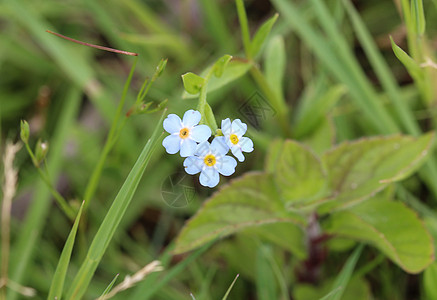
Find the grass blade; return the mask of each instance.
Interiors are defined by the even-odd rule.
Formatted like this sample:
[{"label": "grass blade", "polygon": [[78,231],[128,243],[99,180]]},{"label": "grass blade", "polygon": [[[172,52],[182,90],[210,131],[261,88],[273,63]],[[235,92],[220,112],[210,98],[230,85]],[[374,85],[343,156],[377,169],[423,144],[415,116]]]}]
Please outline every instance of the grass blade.
[{"label": "grass blade", "polygon": [[67,294],[69,299],[81,299],[85,292],[103,255],[107,248],[129,204],[135,192],[158,141],[158,133],[162,127],[162,122],[166,112],[164,111],[151,137],[143,149],[139,157],[125,181],[104,219],[98,231],[95,236],[84,261],[69,290]]},{"label": "grass blade", "polygon": [[228,289],[226,293],[222,299],[222,300],[226,300],[235,283],[239,276],[239,275],[238,273]]},{"label": "grass blade", "polygon": [[241,30],[242,37],[244,49],[247,57],[248,59],[252,58],[250,56],[251,53],[250,50],[251,46],[248,21],[245,9],[243,0],[236,0],[236,4],[238,16],[239,21]]},{"label": "grass blade", "polygon": [[[36,243],[38,240],[48,215],[51,202],[50,192],[45,183],[41,181],[36,187],[32,204],[29,209],[26,218],[12,252],[11,270],[12,272],[11,280],[21,284],[25,281],[25,276],[28,274],[27,269],[36,248]],[[55,127],[56,129],[55,133],[51,140],[51,149],[48,155],[48,163],[47,167],[49,172],[53,178],[57,178],[60,168],[62,160],[62,155],[65,142],[69,136],[69,132],[75,119],[81,100],[80,90],[73,88],[66,94],[65,102],[58,122]],[[17,299],[18,295],[15,291],[11,290],[10,291],[8,300],[13,300]]]},{"label": "grass blade", "polygon": [[119,274],[117,274],[111,282],[106,288],[102,294],[98,299],[98,300],[102,300],[106,298],[104,297],[109,293],[116,281],[119,276]]},{"label": "grass blade", "polygon": [[61,299],[66,275],[71,257],[72,252],[78,227],[84,205],[83,201],[70,233],[66,241],[65,245],[63,249],[55,272],[53,278],[50,289],[48,299],[55,299],[59,300]]},{"label": "grass blade", "polygon": [[364,244],[359,245],[348,259],[345,265],[333,284],[333,290],[320,300],[340,300],[351,277],[356,264],[359,258],[364,247]]}]

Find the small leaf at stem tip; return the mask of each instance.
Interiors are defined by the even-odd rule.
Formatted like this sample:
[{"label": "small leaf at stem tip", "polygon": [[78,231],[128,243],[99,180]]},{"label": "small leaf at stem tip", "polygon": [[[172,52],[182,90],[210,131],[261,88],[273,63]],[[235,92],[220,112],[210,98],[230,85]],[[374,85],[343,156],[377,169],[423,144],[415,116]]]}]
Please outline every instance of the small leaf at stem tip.
[{"label": "small leaf at stem tip", "polygon": [[213,67],[214,69],[214,75],[219,78],[220,77],[223,75],[224,70],[229,62],[232,58],[232,56],[230,55],[225,55],[223,56],[217,60]]},{"label": "small leaf at stem tip", "polygon": [[157,67],[156,66],[156,70],[154,76],[153,75],[154,79],[155,79],[161,76],[162,73],[165,69],[168,59],[161,59],[161,60]]},{"label": "small leaf at stem tip", "polygon": [[279,15],[280,14],[276,14],[268,20],[262,25],[261,26],[254,36],[252,41],[251,41],[249,50],[252,58],[256,56],[259,52],[261,48],[268,36],[271,30]]},{"label": "small leaf at stem tip", "polygon": [[418,63],[412,58],[401,48],[397,45],[396,44],[391,36],[390,35],[391,46],[392,44],[392,49],[395,55],[404,66],[412,77],[417,78],[421,76],[422,71]]},{"label": "small leaf at stem tip", "polygon": [[199,93],[205,82],[205,79],[191,72],[185,73],[187,74],[182,75],[182,78],[185,90],[190,94],[195,95]]},{"label": "small leaf at stem tip", "polygon": [[30,130],[28,122],[25,120],[21,120],[20,127],[20,136],[22,141],[26,144],[28,143],[29,136],[30,134]]}]

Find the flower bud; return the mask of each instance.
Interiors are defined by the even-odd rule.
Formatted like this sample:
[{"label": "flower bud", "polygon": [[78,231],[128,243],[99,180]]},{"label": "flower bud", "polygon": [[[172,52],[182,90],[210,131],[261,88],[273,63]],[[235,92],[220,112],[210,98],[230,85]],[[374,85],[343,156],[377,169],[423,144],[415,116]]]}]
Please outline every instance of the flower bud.
[{"label": "flower bud", "polygon": [[21,130],[20,131],[20,136],[22,141],[26,144],[28,143],[28,141],[30,133],[29,133],[30,131],[28,122],[24,120],[21,120],[20,125]]},{"label": "flower bud", "polygon": [[35,150],[35,156],[37,165],[39,165],[45,158],[47,154],[49,147],[49,145],[47,141],[42,142],[41,139],[39,139],[36,145]]}]

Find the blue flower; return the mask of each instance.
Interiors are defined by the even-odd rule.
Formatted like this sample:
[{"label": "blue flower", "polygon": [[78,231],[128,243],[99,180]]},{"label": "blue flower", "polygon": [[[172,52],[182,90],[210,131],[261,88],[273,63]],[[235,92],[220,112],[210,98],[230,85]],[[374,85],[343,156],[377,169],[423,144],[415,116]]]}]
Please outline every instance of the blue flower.
[{"label": "blue flower", "polygon": [[190,156],[186,158],[183,164],[187,173],[193,175],[200,172],[199,180],[202,185],[212,188],[216,186],[219,182],[219,173],[225,176],[229,176],[234,173],[237,163],[235,159],[226,155],[229,150],[223,137],[216,137],[211,144],[207,141],[199,144],[196,151],[195,156]]},{"label": "blue flower", "polygon": [[211,135],[211,129],[206,125],[197,125],[202,117],[199,111],[189,110],[184,115],[182,121],[181,121],[180,117],[174,114],[169,114],[162,124],[164,128],[170,135],[165,138],[162,143],[166,150],[170,154],[175,154],[180,150],[181,157],[193,156],[196,150],[197,144],[208,140]]},{"label": "blue flower", "polygon": [[253,143],[251,139],[247,137],[243,137],[247,130],[247,126],[244,122],[243,124],[240,119],[236,119],[231,123],[230,118],[226,118],[228,119],[222,120],[221,129],[225,139],[225,141],[234,156],[237,157],[240,162],[243,162],[245,158],[242,152],[252,152],[254,148],[253,147]]}]

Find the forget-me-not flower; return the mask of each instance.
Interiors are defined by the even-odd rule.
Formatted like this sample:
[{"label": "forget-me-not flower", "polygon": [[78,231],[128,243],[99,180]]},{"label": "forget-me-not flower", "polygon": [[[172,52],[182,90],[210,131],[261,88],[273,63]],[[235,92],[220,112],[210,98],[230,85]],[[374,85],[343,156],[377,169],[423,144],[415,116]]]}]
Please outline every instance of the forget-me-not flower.
[{"label": "forget-me-not flower", "polygon": [[202,185],[212,188],[216,186],[219,182],[219,173],[225,176],[229,176],[234,173],[237,163],[235,159],[226,155],[229,150],[224,140],[224,137],[216,137],[211,144],[207,141],[199,144],[195,153],[195,156],[190,156],[186,158],[183,164],[187,173],[193,175],[200,172],[199,180]]},{"label": "forget-me-not flower", "polygon": [[252,152],[254,148],[253,147],[253,143],[251,139],[247,137],[243,137],[247,130],[247,126],[244,122],[243,124],[240,119],[236,119],[231,123],[230,118],[226,118],[228,119],[222,120],[221,129],[225,139],[225,141],[234,156],[237,157],[240,162],[244,161],[244,156],[242,152]]},{"label": "forget-me-not flower", "polygon": [[184,115],[182,120],[175,114],[169,114],[162,124],[164,128],[170,135],[165,138],[162,143],[166,150],[170,154],[175,154],[180,150],[181,157],[187,157],[192,155],[196,152],[197,143],[201,143],[208,140],[211,135],[211,129],[206,125],[196,125],[200,122],[201,116],[200,112],[193,110],[188,110]]}]

